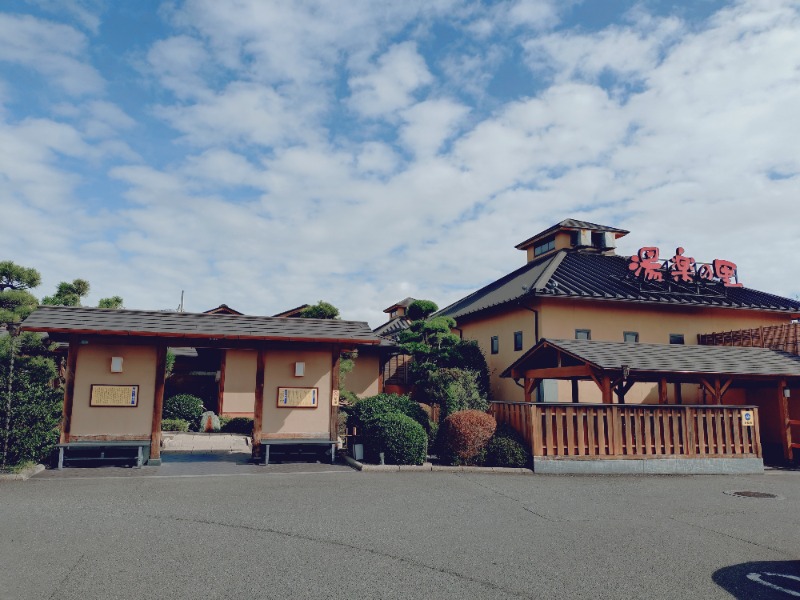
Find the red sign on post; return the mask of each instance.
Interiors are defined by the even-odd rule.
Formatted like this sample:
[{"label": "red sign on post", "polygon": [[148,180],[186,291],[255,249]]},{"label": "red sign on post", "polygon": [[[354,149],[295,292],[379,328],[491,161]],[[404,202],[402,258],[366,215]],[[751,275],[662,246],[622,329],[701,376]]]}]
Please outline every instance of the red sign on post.
[{"label": "red sign on post", "polygon": [[680,247],[676,248],[675,255],[670,259],[661,261],[659,247],[642,247],[637,254],[631,257],[628,266],[635,276],[647,281],[664,281],[665,274],[672,278],[674,282],[692,283],[697,281],[720,282],[726,287],[744,287],[738,280],[736,264],[728,260],[715,259],[712,264],[704,263],[697,263],[695,259],[684,255],[684,248]]}]

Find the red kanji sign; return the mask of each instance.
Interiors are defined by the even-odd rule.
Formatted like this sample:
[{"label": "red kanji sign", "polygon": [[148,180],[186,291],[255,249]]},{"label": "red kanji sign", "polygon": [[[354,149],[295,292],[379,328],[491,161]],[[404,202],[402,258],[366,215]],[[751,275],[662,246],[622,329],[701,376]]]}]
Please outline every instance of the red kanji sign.
[{"label": "red kanji sign", "polygon": [[678,247],[673,257],[668,260],[661,261],[659,257],[661,251],[656,247],[643,247],[630,260],[628,267],[636,277],[640,277],[646,281],[663,282],[666,273],[676,282],[691,283],[698,281],[712,282],[717,281],[727,287],[744,287],[738,281],[737,268],[736,264],[730,261],[715,259],[712,264],[704,263],[697,263],[693,257],[684,256],[684,248]]}]

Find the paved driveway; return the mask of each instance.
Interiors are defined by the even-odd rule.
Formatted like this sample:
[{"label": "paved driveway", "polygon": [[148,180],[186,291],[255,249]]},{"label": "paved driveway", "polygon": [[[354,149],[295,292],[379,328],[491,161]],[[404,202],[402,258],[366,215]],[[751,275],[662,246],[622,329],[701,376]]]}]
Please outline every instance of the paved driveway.
[{"label": "paved driveway", "polygon": [[[557,598],[798,598],[800,583],[800,473],[774,471],[759,476],[635,477],[575,477],[416,473],[360,473],[325,464],[285,465],[244,469],[240,473],[194,476],[190,473],[151,475],[146,468],[121,478],[112,470],[70,470],[59,476],[49,472],[25,482],[0,483],[0,596],[5,600],[36,598],[80,599],[103,598]],[[773,493],[778,499],[741,498],[724,493],[739,490]]]}]

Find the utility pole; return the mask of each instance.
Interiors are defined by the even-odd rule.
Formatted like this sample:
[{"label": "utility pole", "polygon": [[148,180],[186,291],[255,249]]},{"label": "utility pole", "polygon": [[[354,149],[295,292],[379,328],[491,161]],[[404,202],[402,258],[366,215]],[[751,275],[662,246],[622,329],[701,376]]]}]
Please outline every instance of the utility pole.
[{"label": "utility pole", "polygon": [[182,290],[181,293],[181,297],[180,304],[178,308],[178,312],[184,312],[184,290]]}]

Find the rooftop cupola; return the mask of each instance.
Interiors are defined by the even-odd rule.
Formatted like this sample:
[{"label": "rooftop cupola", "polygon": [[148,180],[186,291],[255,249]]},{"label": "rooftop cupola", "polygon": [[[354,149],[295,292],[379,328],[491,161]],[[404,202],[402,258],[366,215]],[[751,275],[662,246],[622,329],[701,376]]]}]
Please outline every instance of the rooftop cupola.
[{"label": "rooftop cupola", "polygon": [[413,303],[415,299],[410,297],[408,297],[393,305],[383,310],[383,312],[389,314],[391,319],[398,317],[405,317],[407,313],[407,310],[411,303]]},{"label": "rooftop cupola", "polygon": [[628,234],[628,231],[616,228],[573,219],[566,219],[526,240],[515,246],[517,249],[527,251],[527,258],[528,262],[564,249],[572,249],[585,252],[594,252],[614,255],[616,246],[616,240]]}]

